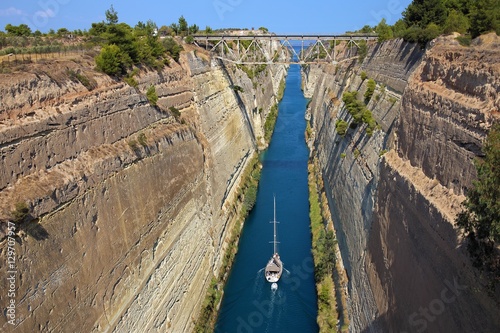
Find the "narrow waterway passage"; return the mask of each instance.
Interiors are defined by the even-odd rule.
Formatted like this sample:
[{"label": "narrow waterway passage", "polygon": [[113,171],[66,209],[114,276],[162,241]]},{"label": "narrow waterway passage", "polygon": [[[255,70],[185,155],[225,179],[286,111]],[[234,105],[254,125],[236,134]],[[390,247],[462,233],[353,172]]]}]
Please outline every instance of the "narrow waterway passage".
[{"label": "narrow waterway passage", "polygon": [[[263,169],[255,206],[245,223],[239,244],[239,248],[231,273],[227,282],[215,332],[220,333],[240,333],[317,332],[318,328],[316,323],[317,301],[315,290],[309,219],[307,172],[308,149],[305,143],[304,134],[306,124],[304,116],[307,101],[302,95],[299,65],[291,65],[287,78],[285,94],[279,106],[279,114],[269,149],[262,155]],[[285,270],[279,282],[278,291],[271,291],[271,286],[264,278],[264,268],[273,252],[271,241],[273,237],[273,226],[270,222],[273,218],[273,195],[276,195],[276,214],[279,244],[278,248]]]}]

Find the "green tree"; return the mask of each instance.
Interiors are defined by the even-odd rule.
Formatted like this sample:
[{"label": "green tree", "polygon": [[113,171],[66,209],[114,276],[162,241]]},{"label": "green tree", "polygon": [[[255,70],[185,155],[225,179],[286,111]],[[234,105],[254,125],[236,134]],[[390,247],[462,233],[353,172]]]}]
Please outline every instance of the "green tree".
[{"label": "green tree", "polygon": [[403,13],[403,18],[408,27],[409,26],[416,25],[422,28],[426,27],[431,23],[442,25],[446,19],[447,11],[443,0],[413,0],[406,9]]},{"label": "green tree", "polygon": [[182,15],[178,20],[178,34],[183,35],[187,34],[188,30],[188,24],[186,20]]},{"label": "green tree", "polygon": [[373,79],[369,79],[367,83],[367,89],[364,94],[364,100],[365,104],[368,104],[376,88],[376,83]]},{"label": "green tree", "polygon": [[463,228],[468,235],[472,234],[479,239],[493,241],[497,243],[500,242],[500,123],[496,123],[491,129],[483,148],[485,158],[476,161],[476,166],[478,178],[470,190],[464,203],[466,210],[459,215],[458,223]]},{"label": "green tree", "polygon": [[392,27],[394,37],[399,38],[403,37],[405,32],[407,28],[407,26],[403,19],[399,19],[399,20],[395,22],[395,23]]},{"label": "green tree", "polygon": [[189,34],[195,34],[199,31],[199,27],[195,24],[194,24],[190,26],[189,29]]},{"label": "green tree", "polygon": [[111,25],[119,23],[118,22],[118,14],[115,10],[112,4],[111,7],[107,10],[105,12],[106,19],[107,23]]},{"label": "green tree", "polygon": [[463,229],[464,233],[468,240],[468,248],[475,266],[491,273],[493,280],[493,284],[500,282],[500,259],[495,249],[500,241],[500,123],[496,123],[491,129],[483,148],[484,158],[476,160],[476,167],[478,177],[470,190],[464,203],[464,210],[457,216],[457,225]]},{"label": "green tree", "polygon": [[93,23],[92,22],[91,27],[89,30],[89,34],[93,36],[100,36],[107,32],[107,26],[104,22],[100,22],[98,23]]},{"label": "green tree", "polygon": [[137,42],[136,44],[137,39],[132,28],[128,24],[124,23],[120,23],[118,24],[114,24],[107,27],[106,33],[101,36],[107,40],[107,44],[115,44],[131,59],[134,64],[140,62],[139,53]]},{"label": "green tree", "polygon": [[99,55],[95,59],[97,68],[103,72],[109,75],[117,75],[123,72],[123,69],[126,64],[124,64],[124,54],[117,45],[112,44],[107,46],[103,47]]},{"label": "green tree", "polygon": [[347,132],[349,125],[346,121],[340,119],[336,121],[335,127],[338,134],[343,137]]},{"label": "green tree", "polygon": [[163,41],[163,46],[164,46],[167,53],[177,62],[179,61],[180,53],[182,51],[182,47],[176,43],[174,39],[170,37],[169,38],[165,38]]},{"label": "green tree", "polygon": [[19,26],[15,26],[10,24],[5,25],[5,30],[9,35],[18,36],[30,36],[32,32],[30,28],[30,27],[25,24],[20,24]]},{"label": "green tree", "polygon": [[58,37],[63,37],[67,36],[70,32],[67,28],[62,28],[58,29],[57,33]]},{"label": "green tree", "polygon": [[367,54],[368,50],[368,48],[366,42],[367,41],[362,40],[358,42],[358,56],[360,63],[362,63]]},{"label": "green tree", "polygon": [[[359,31],[361,33],[373,33],[374,31],[374,30],[371,26],[367,25],[363,26]],[[385,19],[384,20],[385,22]]]},{"label": "green tree", "polygon": [[375,30],[378,35],[378,41],[379,43],[393,38],[393,32],[391,27],[386,23],[386,19],[384,17],[377,26]]},{"label": "green tree", "polygon": [[178,24],[174,23],[173,22],[170,26],[170,28],[177,36],[180,33],[179,26]]},{"label": "green tree", "polygon": [[152,106],[156,106],[157,105],[158,97],[154,85],[151,85],[148,89],[146,93],[148,100]]},{"label": "green tree", "polygon": [[470,31],[473,38],[474,38],[486,32],[493,31],[500,35],[500,0],[478,0],[474,2],[474,5],[471,10],[470,16],[471,26]]},{"label": "green tree", "polygon": [[452,9],[449,14],[444,24],[444,33],[449,34],[449,33],[458,32],[462,34],[466,33],[470,27],[469,20],[464,14],[459,11]]}]

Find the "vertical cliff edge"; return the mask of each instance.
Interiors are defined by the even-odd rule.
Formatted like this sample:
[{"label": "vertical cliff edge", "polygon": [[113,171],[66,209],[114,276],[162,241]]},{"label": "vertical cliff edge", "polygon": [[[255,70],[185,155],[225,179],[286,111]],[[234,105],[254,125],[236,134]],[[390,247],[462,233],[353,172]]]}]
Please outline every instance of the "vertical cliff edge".
[{"label": "vertical cliff edge", "polygon": [[[487,293],[487,286],[469,260],[460,233],[453,224],[467,189],[475,178],[474,157],[481,155],[482,143],[493,120],[499,116],[500,64],[499,37],[491,33],[475,41],[471,47],[463,47],[451,36],[438,38],[424,51],[417,46],[397,40],[371,45],[363,62],[348,57],[349,49],[345,50],[344,59],[337,64],[309,66],[303,69],[303,85],[306,96],[313,98],[309,106],[313,136],[310,144],[322,167],[325,186],[348,279],[349,309],[352,332],[389,332],[497,331],[500,326],[497,301]],[[367,123],[353,124],[353,119],[342,99],[344,93],[356,91],[359,102],[365,99],[366,107],[379,125],[372,135],[367,134]],[[338,133],[341,119],[350,125],[343,136]],[[373,93],[367,93],[370,78],[376,83]]]},{"label": "vertical cliff edge", "polygon": [[[253,83],[243,71],[211,60],[201,49],[183,53],[179,61],[160,71],[142,70],[135,76],[136,88],[95,71],[92,58],[87,56],[46,61],[27,65],[20,71],[0,75],[0,156],[0,255],[5,257],[9,240],[7,227],[17,204],[29,207],[30,221],[16,226],[15,251],[16,278],[15,285],[16,319],[13,326],[2,315],[0,322],[1,331],[28,332],[114,331],[119,332],[188,332],[192,330],[211,277],[218,272],[230,231],[237,218],[238,190],[243,169],[262,141],[265,118],[276,99],[279,86],[286,73],[285,66],[269,66]],[[158,98],[156,107],[149,102],[146,92],[153,85]],[[8,303],[7,294],[1,293],[0,304]],[[0,285],[6,291],[8,281],[2,277]],[[3,259],[0,266],[3,275],[7,268]]]}]

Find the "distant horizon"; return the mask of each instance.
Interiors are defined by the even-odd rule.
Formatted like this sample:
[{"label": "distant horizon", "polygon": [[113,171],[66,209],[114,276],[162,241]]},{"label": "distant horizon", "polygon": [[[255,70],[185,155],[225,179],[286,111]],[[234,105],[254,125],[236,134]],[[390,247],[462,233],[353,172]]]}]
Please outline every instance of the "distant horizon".
[{"label": "distant horizon", "polygon": [[256,29],[263,27],[276,34],[339,34],[360,29],[366,25],[375,26],[384,17],[388,24],[394,24],[412,0],[389,0],[377,3],[367,0],[359,0],[346,3],[317,0],[308,0],[307,5],[266,1],[258,0],[212,0],[208,1],[196,0],[186,3],[157,3],[151,0],[143,0],[140,6],[112,1],[104,1],[90,0],[85,3],[73,0],[40,0],[30,4],[13,0],[3,0],[0,6],[0,30],[4,31],[6,24],[18,25],[26,24],[34,31],[39,30],[44,33],[61,28],[66,28],[70,30],[88,30],[92,23],[105,21],[105,11],[113,5],[118,14],[119,21],[133,26],[140,21],[145,22],[152,19],[159,27],[177,22],[180,16],[184,16],[189,25],[196,24],[203,30],[207,25],[213,29]]}]

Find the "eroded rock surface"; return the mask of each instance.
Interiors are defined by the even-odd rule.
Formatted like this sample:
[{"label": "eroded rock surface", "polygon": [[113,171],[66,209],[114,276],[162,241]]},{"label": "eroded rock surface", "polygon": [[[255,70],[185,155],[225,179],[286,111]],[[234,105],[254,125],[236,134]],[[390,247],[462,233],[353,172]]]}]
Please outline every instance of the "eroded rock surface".
[{"label": "eroded rock surface", "polygon": [[[33,64],[27,70],[0,76],[0,151],[2,166],[0,170],[0,254],[4,257],[6,249],[6,224],[17,202],[26,203],[34,220],[18,231],[16,250],[17,279],[16,290],[16,324],[13,328],[2,315],[0,325],[1,331],[30,332],[103,332],[189,332],[193,326],[212,275],[217,274],[225,248],[225,241],[237,217],[237,192],[246,163],[261,143],[259,135],[286,69],[280,65],[256,78],[256,88],[243,71],[211,60],[200,50],[183,53],[179,64],[175,63],[159,72],[142,69],[135,78],[138,84],[135,88],[94,71],[92,57]],[[149,103],[145,93],[152,84],[159,98],[156,108]],[[74,73],[85,76],[91,84],[83,85]],[[236,84],[244,88],[244,92],[236,92],[232,87]],[[1,294],[0,303],[7,301],[7,295]],[[0,283],[3,291],[7,282],[2,278]],[[258,105],[264,112],[255,112]],[[6,270],[3,260],[0,271]]]},{"label": "eroded rock surface", "polygon": [[[313,97],[310,107],[314,138],[310,144],[320,161],[345,269],[349,279],[349,311],[352,332],[403,331],[497,331],[500,326],[498,308],[467,257],[454,222],[465,192],[475,178],[474,157],[480,155],[482,143],[493,119],[498,116],[500,81],[498,36],[486,35],[472,47],[462,47],[450,36],[437,39],[425,52],[417,46],[395,40],[371,46],[363,63],[359,64],[347,57],[337,65],[311,67],[304,72],[305,93]],[[338,120],[352,121],[341,99],[345,91],[358,91],[358,99],[362,100],[368,83],[360,78],[362,71],[377,82],[377,87],[367,106],[380,127],[371,137],[366,134],[365,124],[349,129],[344,138],[338,135],[335,125]]]}]

